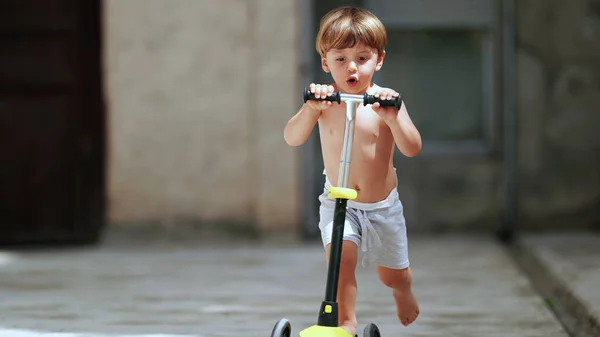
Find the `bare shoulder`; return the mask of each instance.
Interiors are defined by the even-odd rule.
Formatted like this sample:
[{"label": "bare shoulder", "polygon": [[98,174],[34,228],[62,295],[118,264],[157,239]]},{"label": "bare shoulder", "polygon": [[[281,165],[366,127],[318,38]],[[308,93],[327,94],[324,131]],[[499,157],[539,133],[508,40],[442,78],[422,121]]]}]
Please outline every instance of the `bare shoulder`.
[{"label": "bare shoulder", "polygon": [[367,93],[371,94],[386,88],[384,88],[379,85],[375,83],[372,83],[371,87],[368,88]]},{"label": "bare shoulder", "polygon": [[368,91],[370,93],[374,93],[380,91],[387,90],[385,91],[389,90],[398,91],[394,89],[389,87],[384,87],[379,85],[375,83],[373,83],[371,87]]},{"label": "bare shoulder", "polygon": [[371,87],[371,90],[376,91],[376,90],[387,89],[375,83],[373,83]]}]

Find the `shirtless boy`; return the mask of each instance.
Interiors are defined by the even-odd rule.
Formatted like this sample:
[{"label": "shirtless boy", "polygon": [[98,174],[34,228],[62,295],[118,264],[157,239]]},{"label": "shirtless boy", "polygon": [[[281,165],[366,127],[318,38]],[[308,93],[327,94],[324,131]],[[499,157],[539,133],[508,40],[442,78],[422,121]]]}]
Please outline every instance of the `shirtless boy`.
[{"label": "shirtless boy", "polygon": [[[357,334],[357,321],[355,311],[357,284],[355,273],[360,247],[363,265],[375,265],[380,281],[392,289],[397,308],[397,315],[401,323],[406,326],[413,322],[419,314],[419,307],[411,288],[412,279],[408,256],[406,229],[402,206],[397,191],[397,178],[393,162],[393,154],[395,145],[404,156],[414,157],[421,151],[421,137],[409,116],[404,103],[399,111],[393,107],[381,107],[376,103],[368,106],[359,105],[356,114],[349,187],[358,191],[358,198],[348,201],[347,218],[345,224],[338,291],[339,325],[353,335]],[[321,56],[322,69],[333,77],[334,84],[310,84],[309,88],[318,99],[337,91],[354,94],[368,93],[386,99],[398,96],[395,90],[380,87],[372,82],[373,74],[382,68],[387,41],[386,30],[378,18],[369,11],[355,7],[346,6],[332,10],[322,18],[316,41],[316,47]],[[284,130],[284,137],[289,146],[299,146],[305,143],[318,121],[326,178],[324,193],[318,197],[321,202],[319,226],[328,262],[333,221],[334,200],[327,197],[329,187],[338,180],[339,163],[345,125],[345,105],[326,101],[307,101],[289,121]]]}]

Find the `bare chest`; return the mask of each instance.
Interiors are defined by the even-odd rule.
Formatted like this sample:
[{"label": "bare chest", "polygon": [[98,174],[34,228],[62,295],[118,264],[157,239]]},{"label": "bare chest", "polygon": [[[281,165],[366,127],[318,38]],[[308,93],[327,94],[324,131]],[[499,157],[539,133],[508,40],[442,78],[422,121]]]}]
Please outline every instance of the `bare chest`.
[{"label": "bare chest", "polygon": [[[377,141],[381,136],[385,134],[386,125],[376,112],[373,111],[370,106],[364,106],[360,105],[357,109],[355,118],[354,129],[354,142],[373,143]],[[321,132],[326,134],[330,138],[339,139],[340,143],[343,139],[346,125],[345,105],[341,104],[324,111],[319,121],[319,125]]]}]

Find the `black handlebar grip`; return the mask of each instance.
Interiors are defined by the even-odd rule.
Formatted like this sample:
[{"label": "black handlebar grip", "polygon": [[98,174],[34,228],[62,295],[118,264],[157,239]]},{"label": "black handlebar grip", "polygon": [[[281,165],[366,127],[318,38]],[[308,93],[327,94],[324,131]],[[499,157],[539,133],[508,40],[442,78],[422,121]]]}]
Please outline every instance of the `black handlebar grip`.
[{"label": "black handlebar grip", "polygon": [[325,101],[329,101],[334,102],[341,103],[341,98],[340,93],[339,91],[335,92],[333,92],[331,96],[322,97],[320,98],[316,98],[314,94],[311,92],[309,88],[305,88],[304,93],[304,100],[305,104],[308,100]]},{"label": "black handlebar grip", "polygon": [[382,107],[395,107],[399,111],[402,105],[402,100],[401,95],[400,95],[389,100],[383,100],[372,95],[365,93],[364,96],[364,105],[371,104],[373,104],[377,102],[380,103],[381,108]]}]

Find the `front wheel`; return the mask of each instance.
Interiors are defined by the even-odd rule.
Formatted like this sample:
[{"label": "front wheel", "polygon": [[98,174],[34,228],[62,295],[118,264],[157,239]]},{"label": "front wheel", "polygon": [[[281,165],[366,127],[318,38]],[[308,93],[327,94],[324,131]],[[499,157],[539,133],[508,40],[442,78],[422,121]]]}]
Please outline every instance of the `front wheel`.
[{"label": "front wheel", "polygon": [[378,327],[373,323],[370,323],[365,326],[363,334],[364,337],[381,337]]},{"label": "front wheel", "polygon": [[271,336],[272,337],[291,337],[291,325],[288,319],[282,318],[275,325],[272,331]]}]

